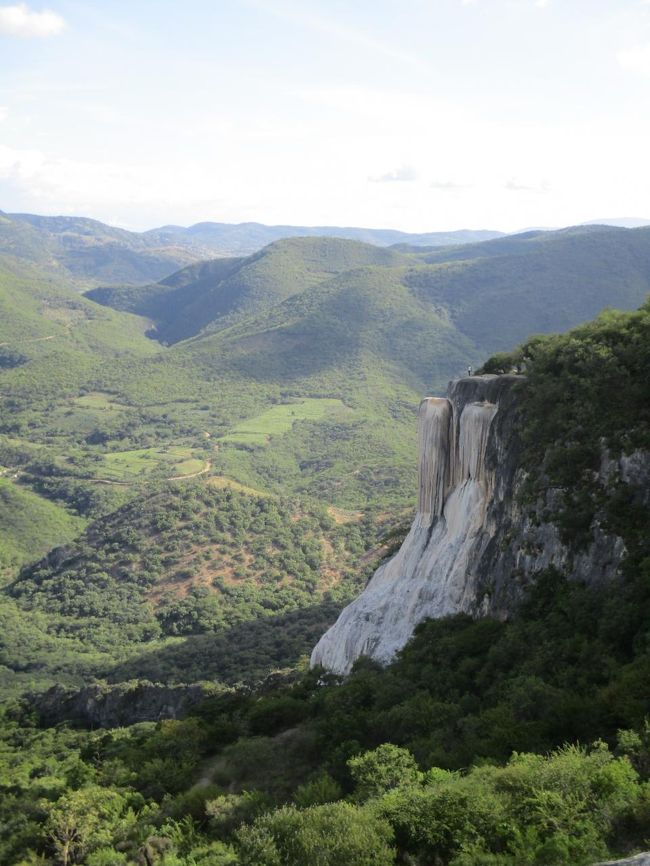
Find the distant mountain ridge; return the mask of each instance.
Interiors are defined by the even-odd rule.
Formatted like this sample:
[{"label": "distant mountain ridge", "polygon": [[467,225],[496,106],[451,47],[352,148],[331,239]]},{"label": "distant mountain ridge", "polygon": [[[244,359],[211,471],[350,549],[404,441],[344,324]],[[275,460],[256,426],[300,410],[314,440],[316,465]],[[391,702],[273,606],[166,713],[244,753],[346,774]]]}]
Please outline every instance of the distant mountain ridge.
[{"label": "distant mountain ridge", "polygon": [[[223,330],[250,318],[250,328],[256,331],[265,317],[272,321],[269,339],[274,341],[282,331],[302,316],[301,310],[325,304],[334,292],[341,300],[332,303],[331,315],[348,304],[350,295],[357,294],[359,309],[383,296],[389,305],[400,302],[399,313],[414,304],[455,329],[458,341],[473,356],[465,342],[469,339],[479,354],[501,350],[533,333],[566,329],[592,317],[608,304],[631,310],[641,304],[650,289],[650,228],[631,229],[585,226],[550,232],[536,231],[470,244],[440,248],[401,245],[385,248],[334,238],[296,238],[277,241],[250,257],[214,260],[185,268],[158,283],[143,287],[96,288],[88,293],[88,298],[113,308],[147,317],[156,323],[158,339],[169,344]],[[279,356],[285,347],[277,345]]]},{"label": "distant mountain ridge", "polygon": [[389,246],[399,243],[436,248],[450,244],[454,245],[499,237],[501,232],[468,230],[414,234],[392,230],[357,228],[282,226],[268,226],[258,223],[233,224],[204,222],[189,227],[169,226],[138,232],[110,226],[93,219],[71,216],[46,216],[22,213],[5,213],[0,210],[0,254],[10,255],[50,271],[55,277],[66,279],[84,288],[105,284],[140,285],[160,280],[188,264],[216,257],[248,256],[277,240],[286,238],[328,236],[361,241],[378,246]]},{"label": "distant mountain ridge", "polygon": [[207,256],[207,251],[196,251],[180,246],[159,246],[156,242],[125,230],[108,226],[95,220],[73,217],[49,217],[27,214],[7,214],[0,211],[0,254],[9,255],[47,271],[53,277],[84,288],[104,282],[119,282],[132,285],[162,278],[180,267]]},{"label": "distant mountain ridge", "polygon": [[147,231],[143,234],[161,244],[194,244],[236,255],[249,254],[277,240],[298,237],[331,237],[383,246],[406,243],[416,246],[443,246],[477,242],[503,236],[503,232],[487,230],[461,230],[445,232],[411,233],[389,229],[375,229],[362,227],[267,225],[255,222],[236,224],[209,222],[202,222],[188,227],[166,226]]}]

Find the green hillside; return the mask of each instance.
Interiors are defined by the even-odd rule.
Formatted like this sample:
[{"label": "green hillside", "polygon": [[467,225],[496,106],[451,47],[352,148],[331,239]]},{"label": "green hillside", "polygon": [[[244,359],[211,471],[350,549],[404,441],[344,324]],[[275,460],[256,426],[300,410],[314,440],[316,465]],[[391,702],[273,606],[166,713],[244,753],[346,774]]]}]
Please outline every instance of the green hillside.
[{"label": "green hillside", "polygon": [[0,577],[10,574],[25,563],[44,555],[53,547],[70,541],[82,532],[86,522],[65,509],[0,475]]},{"label": "green hillside", "polygon": [[629,230],[603,227],[585,227],[555,232],[532,233],[466,247],[454,253],[425,255],[431,266],[414,269],[406,279],[407,284],[422,297],[447,308],[457,328],[489,352],[508,348],[530,334],[565,330],[596,315],[607,305],[630,310],[642,303],[650,290],[650,228]]},{"label": "green hillside", "polygon": [[[101,303],[149,317],[157,323],[157,337],[170,344],[207,330],[221,329],[247,315],[254,316],[289,297],[308,292],[315,285],[337,274],[359,282],[353,271],[366,266],[391,271],[394,286],[399,281],[413,296],[431,305],[484,353],[507,348],[532,333],[566,329],[590,318],[608,304],[629,310],[642,302],[650,288],[650,230],[591,226],[553,232],[534,232],[430,252],[383,250],[345,240],[302,238],[277,242],[249,259],[222,260],[188,268],[158,284],[136,289],[96,289],[88,295]],[[369,290],[379,274],[366,270]]]},{"label": "green hillside", "polygon": [[[343,370],[366,366],[368,373],[383,366],[400,371],[399,381],[426,389],[428,382],[442,383],[461,369],[466,358],[476,357],[476,349],[454,326],[444,311],[418,298],[404,282],[409,268],[376,266],[356,267],[286,301],[267,313],[249,318],[214,338],[205,336],[179,348],[180,355],[187,352],[200,359],[215,351],[224,352],[222,364],[247,378],[288,383],[310,378],[334,383]],[[338,386],[347,391],[353,386],[342,380]]]},{"label": "green hillside", "polygon": [[121,357],[144,357],[154,354],[154,346],[143,336],[147,323],[143,320],[101,307],[82,297],[62,281],[50,277],[42,270],[9,257],[0,257],[0,398],[10,402],[14,409],[21,404],[34,410],[41,399],[50,398],[70,390],[76,392],[80,385],[108,363],[113,363]]},{"label": "green hillside", "polygon": [[[29,680],[23,673],[27,656],[34,678],[63,677],[68,683],[77,681],[79,643],[95,660],[94,674],[119,681],[142,675],[172,683],[211,678],[233,682],[265,676],[273,668],[291,667],[306,657],[314,641],[359,589],[385,549],[377,544],[401,516],[364,518],[358,513],[347,515],[311,501],[279,498],[233,487],[217,482],[161,485],[95,522],[77,539],[84,522],[70,518],[68,533],[58,532],[66,547],[23,571],[0,599],[0,609],[8,616],[17,610],[35,615],[52,641],[65,638],[56,653],[5,649],[5,688],[14,689]],[[51,532],[31,554],[44,553],[56,534]],[[27,544],[26,526],[21,526],[21,540]],[[46,502],[52,513],[64,510]],[[33,506],[32,517],[41,517]],[[4,489],[0,485],[0,509]]]},{"label": "green hillside", "polygon": [[160,279],[183,265],[209,255],[209,250],[194,250],[182,245],[163,245],[143,235],[108,226],[95,220],[72,217],[46,217],[28,214],[8,214],[0,212],[0,255],[9,255],[46,269],[54,278],[71,280],[84,287],[110,281],[134,284]]},{"label": "green hillside", "polygon": [[[265,494],[316,497],[329,506],[371,514],[410,507],[415,493],[415,411],[421,395],[443,391],[449,379],[482,362],[492,352],[541,331],[576,324],[606,305],[635,306],[647,295],[650,277],[649,232],[598,227],[501,239],[464,247],[466,260],[432,261],[432,253],[406,254],[345,240],[299,238],[278,242],[246,259],[217,260],[185,268],[158,284],[120,290],[115,296],[124,310],[146,312],[148,320],[98,304],[16,260],[5,256],[0,286],[2,361],[0,388],[3,413],[0,429],[0,464],[19,471],[35,492],[94,517],[130,498],[146,495],[147,485],[180,475],[224,478]],[[170,341],[190,332],[197,335],[166,348],[142,335],[153,317]],[[482,255],[497,246],[500,255]]]},{"label": "green hillside", "polygon": [[[82,297],[66,285],[45,275],[41,270],[8,257],[0,258],[0,469],[8,476],[20,474],[20,487],[3,479],[4,515],[2,522],[3,568],[16,567],[77,535],[83,523],[77,516],[116,501],[111,491],[85,486],[83,478],[97,476],[97,464],[84,466],[83,452],[75,451],[75,442],[82,442],[102,428],[125,424],[131,408],[105,401],[99,409],[88,383],[109,367],[154,355],[156,347],[144,337],[145,320],[100,307]],[[33,473],[22,474],[29,465]]]},{"label": "green hillside", "polygon": [[330,238],[282,240],[245,259],[218,260],[188,267],[164,280],[157,286],[148,286],[136,289],[97,289],[88,293],[88,297],[103,304],[152,318],[156,321],[158,339],[168,343],[174,343],[195,335],[206,328],[221,328],[248,314],[256,314],[337,274],[368,265],[395,267],[408,261],[398,253],[364,244]]}]

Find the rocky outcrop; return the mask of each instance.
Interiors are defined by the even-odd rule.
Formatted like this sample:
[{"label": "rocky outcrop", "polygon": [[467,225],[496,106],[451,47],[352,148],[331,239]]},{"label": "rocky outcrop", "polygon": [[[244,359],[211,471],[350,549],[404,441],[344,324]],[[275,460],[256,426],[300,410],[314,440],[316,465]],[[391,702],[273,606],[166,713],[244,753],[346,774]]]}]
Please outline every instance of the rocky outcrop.
[{"label": "rocky outcrop", "polygon": [[[419,410],[419,500],[417,513],[409,534],[396,555],[377,570],[362,594],[343,611],[337,621],[321,639],[312,653],[311,663],[345,675],[359,656],[367,655],[383,663],[389,662],[408,640],[421,620],[461,613],[507,617],[520,599],[524,588],[541,571],[553,565],[571,577],[592,582],[611,579],[617,572],[626,550],[622,540],[594,523],[591,544],[585,549],[573,550],[562,543],[558,529],[547,517],[557,506],[561,491],[549,489],[541,501],[523,506],[519,493],[526,476],[520,465],[519,415],[516,386],[523,376],[475,376],[451,382],[446,397],[424,399]],[[602,483],[611,483],[611,473],[620,482],[643,489],[643,479],[650,470],[648,454],[636,454],[612,462]]]},{"label": "rocky outcrop", "polygon": [[78,690],[71,690],[61,686],[55,686],[43,693],[27,695],[25,700],[30,710],[35,711],[40,723],[47,726],[66,721],[86,727],[112,728],[130,725],[138,722],[168,719],[182,719],[194,707],[204,701],[216,691],[209,686],[197,685],[168,686],[144,682],[114,685],[91,685]]}]

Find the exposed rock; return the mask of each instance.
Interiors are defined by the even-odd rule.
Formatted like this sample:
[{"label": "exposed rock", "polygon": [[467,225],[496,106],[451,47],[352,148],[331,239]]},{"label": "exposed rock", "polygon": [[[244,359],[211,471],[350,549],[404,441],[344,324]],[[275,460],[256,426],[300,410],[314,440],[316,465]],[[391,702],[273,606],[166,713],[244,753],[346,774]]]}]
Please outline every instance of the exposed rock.
[{"label": "exposed rock", "polygon": [[73,690],[57,685],[43,693],[27,695],[25,699],[31,709],[36,711],[41,723],[48,726],[65,720],[86,727],[110,728],[130,725],[138,722],[168,719],[180,719],[186,716],[191,708],[202,702],[215,693],[215,688],[208,685],[191,685],[167,686],[145,682],[138,682],[115,685],[91,685],[78,690]]},{"label": "exposed rock", "polygon": [[[541,571],[553,565],[571,578],[596,583],[614,578],[626,551],[622,539],[605,532],[595,520],[589,547],[576,551],[563,544],[557,527],[548,520],[548,513],[557,510],[561,490],[548,490],[542,502],[523,507],[519,494],[526,475],[521,468],[516,384],[523,376],[470,376],[450,383],[446,398],[427,398],[421,403],[419,417],[419,506],[413,525],[399,552],[378,569],[361,595],[343,610],[339,618],[314,648],[311,663],[345,675],[357,658],[364,654],[386,664],[405,645],[419,621],[459,613],[507,617],[521,598],[524,587]],[[631,486],[631,492],[648,488],[643,482],[650,477],[650,455],[642,451],[610,462],[601,473],[603,484],[623,483]]]}]

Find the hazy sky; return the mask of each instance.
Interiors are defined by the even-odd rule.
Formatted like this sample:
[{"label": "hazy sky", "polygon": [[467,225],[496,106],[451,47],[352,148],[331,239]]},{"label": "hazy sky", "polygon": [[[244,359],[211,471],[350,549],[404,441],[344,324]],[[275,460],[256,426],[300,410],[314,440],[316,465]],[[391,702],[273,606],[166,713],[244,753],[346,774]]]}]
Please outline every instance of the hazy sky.
[{"label": "hazy sky", "polygon": [[565,225],[599,217],[650,216],[650,0],[229,0],[51,0],[47,6],[0,2],[0,210],[83,214],[132,228],[206,220],[380,226],[412,231]]}]

